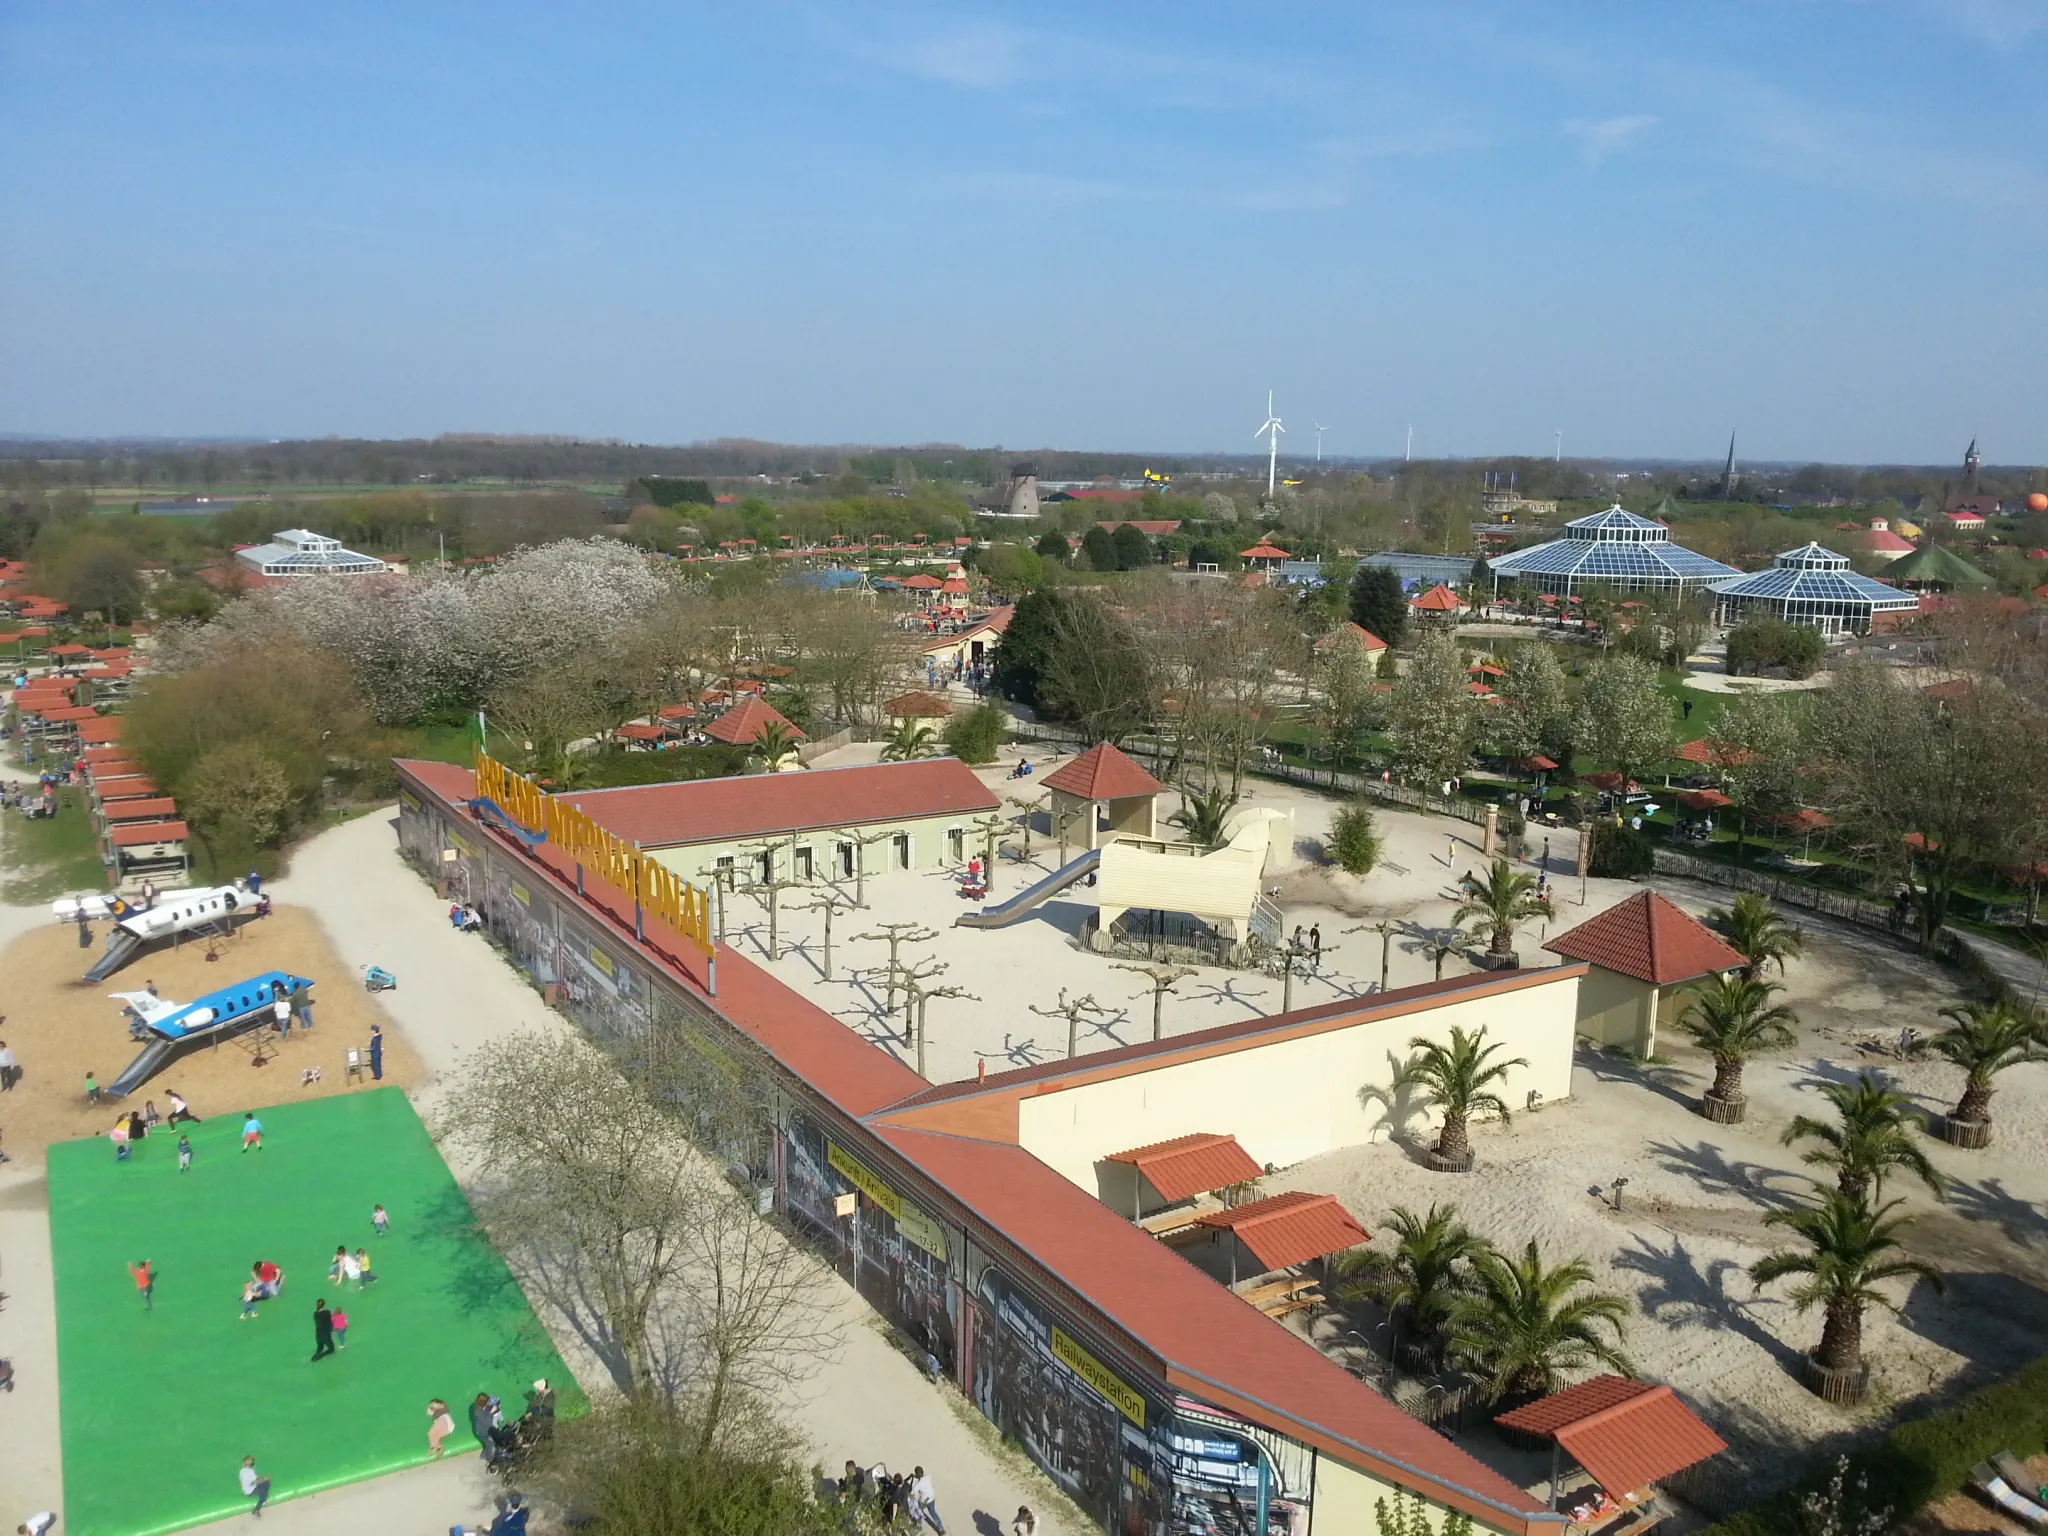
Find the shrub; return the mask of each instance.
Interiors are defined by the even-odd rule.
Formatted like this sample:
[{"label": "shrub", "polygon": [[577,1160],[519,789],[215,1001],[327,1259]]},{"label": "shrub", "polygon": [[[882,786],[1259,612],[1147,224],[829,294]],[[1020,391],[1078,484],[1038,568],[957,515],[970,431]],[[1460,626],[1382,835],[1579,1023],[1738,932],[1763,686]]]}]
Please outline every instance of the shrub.
[{"label": "shrub", "polygon": [[1825,652],[1825,640],[1817,629],[1765,617],[1745,621],[1729,631],[1726,642],[1728,674],[1739,675],[1745,671],[1760,673],[1771,667],[1783,666],[1793,678],[1805,678],[1816,670]]},{"label": "shrub", "polygon": [[969,711],[952,716],[944,729],[943,738],[948,750],[962,761],[971,764],[983,764],[993,761],[1006,731],[1007,717],[1001,707],[984,702]]},{"label": "shrub", "polygon": [[1624,824],[1600,820],[1589,827],[1588,833],[1592,838],[1589,873],[1595,877],[1634,879],[1649,875],[1654,869],[1654,847],[1644,835]]},{"label": "shrub", "polygon": [[1363,799],[1348,804],[1337,813],[1327,845],[1330,858],[1347,873],[1361,878],[1372,870],[1382,853],[1382,841],[1372,811]]},{"label": "shrub", "polygon": [[580,787],[593,789],[685,781],[705,778],[736,776],[745,772],[746,748],[715,745],[673,748],[656,752],[603,751],[576,759],[583,772]]},{"label": "shrub", "polygon": [[[1852,1470],[1867,1477],[1867,1497],[1874,1505],[1890,1505],[1901,1519],[1965,1485],[1973,1465],[2004,1449],[2023,1459],[2048,1449],[2048,1357],[2043,1357],[1967,1396],[1952,1407],[1898,1424],[1882,1441],[1851,1458]],[[1835,1474],[1835,1458],[1820,1458],[1802,1482],[1773,1499],[1709,1526],[1702,1536],[1775,1536],[1800,1530],[1798,1504],[1802,1495],[1824,1489]]]}]

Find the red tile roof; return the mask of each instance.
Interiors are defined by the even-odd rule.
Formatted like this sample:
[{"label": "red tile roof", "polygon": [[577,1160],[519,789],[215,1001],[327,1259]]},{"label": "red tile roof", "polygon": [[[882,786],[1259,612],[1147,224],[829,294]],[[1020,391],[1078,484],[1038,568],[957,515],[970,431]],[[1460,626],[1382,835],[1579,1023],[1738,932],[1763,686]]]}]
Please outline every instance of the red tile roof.
[{"label": "red tile roof", "polygon": [[108,744],[119,740],[122,732],[122,722],[117,716],[79,723],[77,735],[80,742],[86,744]]},{"label": "red tile roof", "polygon": [[88,706],[65,705],[46,706],[35,711],[42,720],[53,724],[72,723],[98,718],[96,710]]},{"label": "red tile roof", "polygon": [[1321,651],[1345,639],[1356,641],[1367,653],[1386,649],[1386,643],[1374,634],[1354,622],[1346,621],[1315,641],[1315,649]]},{"label": "red tile roof", "polygon": [[1267,541],[1263,541],[1239,553],[1241,559],[1259,559],[1284,560],[1292,558],[1288,552]]},{"label": "red tile roof", "polygon": [[112,827],[108,831],[109,842],[117,848],[168,842],[180,842],[189,839],[189,829],[183,820],[132,824]]},{"label": "red tile roof", "polygon": [[1458,612],[1464,605],[1444,583],[1437,583],[1410,603],[1411,608],[1419,612]]},{"label": "red tile roof", "polygon": [[1716,790],[1682,791],[1677,797],[1678,801],[1688,809],[1699,810],[1713,810],[1727,808],[1735,803],[1729,796]]},{"label": "red tile roof", "polygon": [[1230,1135],[1196,1133],[1109,1155],[1105,1161],[1133,1165],[1164,1201],[1179,1201],[1260,1177],[1263,1170]]},{"label": "red tile roof", "polygon": [[687,704],[671,704],[661,708],[658,712],[660,718],[666,720],[677,720],[694,718],[696,714],[695,708]]},{"label": "red tile roof", "polygon": [[675,734],[669,727],[638,722],[621,725],[615,734],[622,740],[635,741],[658,741],[668,739]]},{"label": "red tile roof", "polygon": [[1677,1398],[1671,1388],[1609,1375],[1597,1377],[1496,1419],[1498,1424],[1553,1439],[1617,1499],[1649,1489],[1656,1481],[1726,1450],[1727,1445]]},{"label": "red tile roof", "polygon": [[102,764],[115,761],[125,761],[125,748],[113,745],[90,747],[81,754],[79,761],[95,768]]},{"label": "red tile roof", "polygon": [[981,814],[998,810],[1000,801],[969,768],[953,757],[915,761],[566,793],[562,797],[617,835],[649,849],[939,816]]},{"label": "red tile roof", "polygon": [[1234,1208],[1201,1214],[1196,1219],[1197,1225],[1232,1232],[1267,1271],[1287,1268],[1364,1244],[1370,1237],[1332,1195],[1297,1192],[1284,1193]]},{"label": "red tile roof", "polygon": [[883,702],[883,713],[893,718],[925,719],[949,717],[953,710],[945,700],[925,691],[914,691]]},{"label": "red tile roof", "polygon": [[1083,799],[1098,801],[1158,794],[1164,790],[1161,784],[1113,745],[1100,743],[1046,777],[1046,786]]},{"label": "red tile roof", "polygon": [[1717,749],[1709,738],[1703,737],[1681,744],[1672,754],[1673,760],[1713,767],[1739,767],[1753,760],[1754,754],[1738,747],[1731,747],[1724,751]]},{"label": "red tile roof", "polygon": [[965,595],[968,590],[968,585],[964,578],[958,577],[949,577],[942,583],[941,592],[948,595]]},{"label": "red tile roof", "polygon": [[99,814],[108,822],[169,819],[177,814],[174,798],[160,797],[114,801],[103,805]]},{"label": "red tile roof", "polygon": [[1168,1383],[1218,1406],[1280,1428],[1321,1449],[1337,1448],[1388,1480],[1484,1514],[1483,1504],[1456,1498],[1458,1490],[1494,1506],[1491,1522],[1522,1530],[1541,1515],[1541,1503],[1362,1384],[1306,1341],[1237,1299],[1178,1255],[1018,1147],[870,1122],[870,1128],[894,1152],[1155,1357]]},{"label": "red tile roof", "polygon": [[943,579],[927,573],[918,573],[902,580],[900,584],[905,590],[938,591],[943,585]]},{"label": "red tile roof", "polygon": [[807,739],[806,734],[757,696],[749,696],[722,715],[706,729],[706,735],[715,740],[735,745],[751,745],[758,741],[763,730],[772,724],[779,723],[791,741]]},{"label": "red tile roof", "polygon": [[1544,948],[1660,987],[1739,967],[1747,963],[1741,954],[1659,894],[1645,890],[1545,944]]},{"label": "red tile roof", "polygon": [[94,787],[102,801],[113,801],[151,797],[156,796],[159,792],[154,780],[140,775],[119,777],[103,777],[94,775]]}]

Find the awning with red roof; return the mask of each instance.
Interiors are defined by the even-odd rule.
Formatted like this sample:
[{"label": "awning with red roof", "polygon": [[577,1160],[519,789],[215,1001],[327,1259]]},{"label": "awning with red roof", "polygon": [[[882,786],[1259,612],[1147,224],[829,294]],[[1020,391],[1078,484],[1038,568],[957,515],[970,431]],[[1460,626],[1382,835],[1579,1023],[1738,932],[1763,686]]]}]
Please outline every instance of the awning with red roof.
[{"label": "awning with red roof", "polygon": [[1196,1133],[1109,1155],[1105,1161],[1132,1165],[1162,1199],[1169,1202],[1186,1199],[1261,1177],[1263,1170],[1231,1135]]},{"label": "awning with red roof", "polygon": [[1559,766],[1556,762],[1543,755],[1537,754],[1525,759],[1524,766],[1534,771],[1541,772],[1549,772],[1556,771]]},{"label": "awning with red roof", "polygon": [[620,726],[616,733],[620,739],[630,741],[658,741],[667,739],[674,734],[670,727],[636,722]]},{"label": "awning with red roof", "polygon": [[117,716],[80,722],[77,733],[78,739],[84,744],[108,744],[119,740],[124,724]]},{"label": "awning with red roof", "polygon": [[1704,737],[1682,744],[1672,754],[1672,760],[1719,768],[1741,767],[1755,760],[1755,754],[1738,747],[1720,749],[1709,739]]},{"label": "awning with red roof", "polygon": [[1554,1441],[1609,1493],[1619,1499],[1647,1490],[1659,1480],[1726,1450],[1726,1443],[1675,1396],[1671,1388],[1605,1374],[1498,1417],[1496,1424]]},{"label": "awning with red roof", "polygon": [[1681,792],[1677,797],[1678,801],[1689,810],[1704,811],[1724,809],[1734,805],[1732,798],[1719,791],[1710,789],[1706,790]]},{"label": "awning with red roof", "polygon": [[118,800],[103,804],[100,811],[101,818],[108,822],[125,821],[166,820],[175,817],[177,813],[174,798],[160,796],[153,798]]},{"label": "awning with red roof", "polygon": [[1196,1217],[1197,1225],[1231,1232],[1267,1271],[1291,1267],[1328,1254],[1345,1251],[1369,1241],[1369,1235],[1332,1195],[1292,1192]]},{"label": "awning with red roof", "polygon": [[1775,823],[1795,832],[1807,833],[1832,827],[1834,823],[1824,814],[1811,808],[1803,807],[1795,811],[1772,818]]},{"label": "awning with red roof", "polygon": [[168,821],[125,825],[109,828],[108,835],[110,843],[116,847],[129,847],[186,841],[189,836],[188,825],[182,821]]}]

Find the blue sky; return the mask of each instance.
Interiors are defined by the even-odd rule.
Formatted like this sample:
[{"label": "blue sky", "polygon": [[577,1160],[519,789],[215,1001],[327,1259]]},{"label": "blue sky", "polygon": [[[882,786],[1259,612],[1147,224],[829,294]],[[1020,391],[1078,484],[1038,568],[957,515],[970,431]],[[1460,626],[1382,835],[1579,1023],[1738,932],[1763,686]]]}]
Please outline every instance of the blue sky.
[{"label": "blue sky", "polygon": [[1248,451],[1271,387],[1294,450],[1371,456],[1398,453],[1411,422],[1418,454],[1548,453],[1561,427],[1567,454],[1713,456],[1734,428],[1745,458],[1949,462],[1975,433],[1992,462],[2048,462],[2048,0],[1636,0],[1632,3],[963,5],[476,3],[282,5],[14,0],[0,12],[0,431],[297,436],[541,430],[674,443],[710,437]]}]

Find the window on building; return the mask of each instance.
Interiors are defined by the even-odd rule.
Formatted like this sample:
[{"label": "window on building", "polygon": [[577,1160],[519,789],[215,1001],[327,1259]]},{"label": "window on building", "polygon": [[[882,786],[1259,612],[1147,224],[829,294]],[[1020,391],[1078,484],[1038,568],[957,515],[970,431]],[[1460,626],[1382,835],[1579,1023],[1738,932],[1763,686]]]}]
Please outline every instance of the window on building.
[{"label": "window on building", "polygon": [[775,875],[773,850],[764,850],[758,855],[756,873],[758,880],[765,884],[773,882]]},{"label": "window on building", "polygon": [[837,845],[838,859],[841,877],[848,879],[854,878],[856,871],[856,849],[852,843],[841,843]]},{"label": "window on building", "polygon": [[802,845],[794,850],[794,858],[795,878],[805,882],[810,882],[815,878],[814,855],[812,848]]},{"label": "window on building", "polygon": [[715,871],[718,882],[723,888],[730,889],[734,881],[735,860],[733,856],[726,855],[717,857],[715,864]]},{"label": "window on building", "polygon": [[894,836],[892,843],[895,867],[906,871],[912,867],[911,856],[911,836],[907,833],[899,833]]},{"label": "window on building", "polygon": [[948,856],[955,863],[965,862],[965,843],[966,835],[964,829],[954,828],[948,830]]}]

